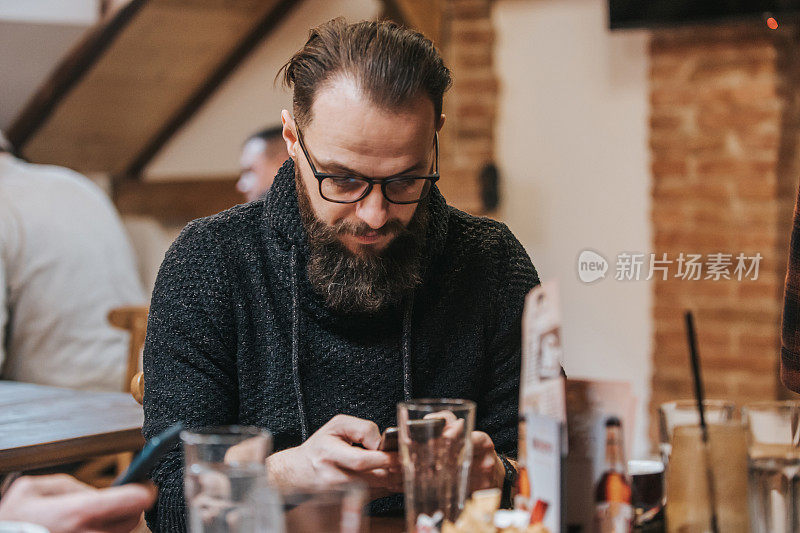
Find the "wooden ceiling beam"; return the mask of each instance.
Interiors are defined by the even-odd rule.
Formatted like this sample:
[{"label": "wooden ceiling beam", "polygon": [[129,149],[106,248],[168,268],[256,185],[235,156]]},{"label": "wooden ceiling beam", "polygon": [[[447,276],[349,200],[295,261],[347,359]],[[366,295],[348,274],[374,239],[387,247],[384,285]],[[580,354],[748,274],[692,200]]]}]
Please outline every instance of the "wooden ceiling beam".
[{"label": "wooden ceiling beam", "polygon": [[273,31],[289,12],[301,0],[280,0],[240,42],[209,78],[195,92],[138,154],[134,158],[123,173],[124,177],[137,179],[145,168],[169,140],[194,115],[252,51],[261,42]]},{"label": "wooden ceiling beam", "polygon": [[18,153],[22,153],[24,146],[44,123],[53,111],[70,91],[94,65],[148,0],[130,0],[108,23],[97,25],[68,55],[59,65],[46,83],[40,87],[8,130],[7,136]]}]

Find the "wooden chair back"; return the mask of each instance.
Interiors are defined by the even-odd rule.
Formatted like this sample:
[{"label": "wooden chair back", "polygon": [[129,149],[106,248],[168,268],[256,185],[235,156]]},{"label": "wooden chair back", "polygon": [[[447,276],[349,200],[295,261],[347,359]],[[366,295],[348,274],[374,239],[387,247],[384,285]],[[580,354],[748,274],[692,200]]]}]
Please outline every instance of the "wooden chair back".
[{"label": "wooden chair back", "polygon": [[143,393],[143,375],[140,370],[140,361],[146,335],[147,319],[149,308],[145,306],[127,306],[113,309],[108,313],[108,320],[113,326],[128,331],[130,335],[126,372],[123,387],[130,391],[134,398],[141,404]]},{"label": "wooden chair back", "polygon": [[[140,371],[140,357],[144,345],[146,334],[147,319],[149,308],[145,306],[126,306],[113,309],[108,313],[107,319],[112,326],[128,331],[130,335],[127,359],[127,367],[122,389],[130,391],[139,404],[142,404],[143,388],[143,376]],[[97,457],[86,461],[73,472],[76,478],[95,487],[106,487],[110,485],[117,475],[125,471],[130,464],[133,457],[131,452]]]}]

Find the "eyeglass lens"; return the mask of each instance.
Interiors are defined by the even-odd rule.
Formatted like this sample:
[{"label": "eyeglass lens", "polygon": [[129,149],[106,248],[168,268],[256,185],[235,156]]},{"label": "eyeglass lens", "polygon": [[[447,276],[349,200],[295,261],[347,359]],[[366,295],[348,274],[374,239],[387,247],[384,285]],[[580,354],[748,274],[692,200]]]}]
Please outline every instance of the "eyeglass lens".
[{"label": "eyeglass lens", "polygon": [[[354,202],[363,198],[369,186],[369,182],[353,177],[327,177],[322,180],[321,189],[322,196],[329,200],[347,202]],[[417,202],[427,193],[430,186],[429,180],[423,179],[411,179],[393,179],[387,182],[383,186],[386,197],[390,201],[400,203]]]}]

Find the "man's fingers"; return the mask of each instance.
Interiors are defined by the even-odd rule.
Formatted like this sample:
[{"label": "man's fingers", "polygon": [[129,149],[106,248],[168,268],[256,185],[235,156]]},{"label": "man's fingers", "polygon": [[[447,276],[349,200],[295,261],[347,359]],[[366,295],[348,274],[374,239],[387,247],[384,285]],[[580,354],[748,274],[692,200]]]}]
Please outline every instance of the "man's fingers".
[{"label": "man's fingers", "polygon": [[336,415],[325,425],[329,433],[339,437],[351,444],[359,443],[369,450],[376,450],[380,442],[380,432],[377,425],[374,422],[347,415]]},{"label": "man's fingers", "polygon": [[478,431],[474,431],[471,433],[471,437],[473,448],[473,454],[484,453],[494,450],[494,445],[492,440],[490,436],[484,432]]},{"label": "man's fingers", "polygon": [[94,525],[104,522],[124,521],[133,517],[137,517],[144,511],[150,508],[155,502],[157,491],[153,485],[135,484],[126,485],[95,491],[91,497],[91,508],[87,510],[87,524]]},{"label": "man's fingers", "polygon": [[433,419],[438,418],[443,419],[449,422],[453,422],[458,419],[452,411],[446,410],[436,412],[427,414],[422,418],[427,419]]},{"label": "man's fingers", "polygon": [[342,443],[342,446],[330,446],[328,450],[328,454],[327,460],[337,467],[358,472],[382,468],[389,468],[397,463],[396,454],[366,449],[362,449]]},{"label": "man's fingers", "polygon": [[52,475],[30,476],[24,476],[15,481],[9,489],[9,494],[12,491],[18,491],[22,493],[40,496],[45,496],[58,495],[86,491],[94,491],[95,489],[77,480],[71,476],[64,474],[56,474]]},{"label": "man's fingers", "polygon": [[432,413],[430,413],[424,416],[424,419],[442,419],[446,421],[446,424],[441,435],[447,439],[459,439],[463,434],[465,421],[457,417],[452,411],[446,410]]}]

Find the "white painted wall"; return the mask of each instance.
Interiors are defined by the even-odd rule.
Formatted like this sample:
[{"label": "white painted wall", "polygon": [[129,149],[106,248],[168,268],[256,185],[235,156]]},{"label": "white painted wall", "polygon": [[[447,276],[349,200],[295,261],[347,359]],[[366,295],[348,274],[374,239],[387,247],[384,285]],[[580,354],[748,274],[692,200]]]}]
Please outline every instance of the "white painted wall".
[{"label": "white painted wall", "polygon": [[0,0],[0,20],[31,23],[48,23],[82,25],[87,25],[95,23],[99,16],[99,0]]},{"label": "white painted wall", "polygon": [[[614,281],[615,256],[622,251],[650,252],[650,179],[648,152],[648,35],[644,32],[610,32],[607,28],[607,2],[599,0],[497,0],[492,11],[496,34],[496,68],[502,82],[496,148],[504,186],[501,216],[530,252],[542,279],[559,278],[563,303],[566,370],[571,377],[626,380],[633,383],[640,405],[633,456],[647,454],[646,418],[651,368],[651,286],[648,282]],[[576,276],[576,256],[587,247],[601,252],[611,263],[606,279],[585,286]]]},{"label": "white painted wall", "polygon": [[344,16],[349,22],[376,18],[381,6],[379,0],[306,0],[298,5],[267,40],[259,46],[219,89],[205,105],[164,148],[145,171],[146,180],[174,180],[182,177],[193,178],[206,175],[233,175],[239,172],[238,163],[242,142],[252,133],[266,126],[280,123],[280,111],[285,108],[291,110],[291,96],[280,84],[274,86],[273,81],[279,69],[306,41],[309,29],[337,16]]},{"label": "white painted wall", "polygon": [[82,24],[8,21],[0,19],[0,129],[6,130],[22,110],[28,101],[48,78],[53,70],[72,47],[76,45],[90,27],[90,23]]}]

